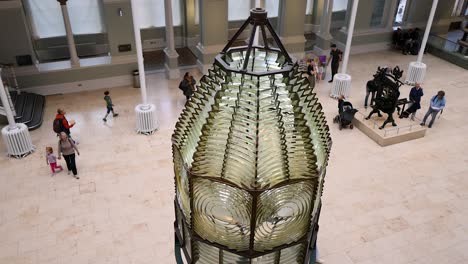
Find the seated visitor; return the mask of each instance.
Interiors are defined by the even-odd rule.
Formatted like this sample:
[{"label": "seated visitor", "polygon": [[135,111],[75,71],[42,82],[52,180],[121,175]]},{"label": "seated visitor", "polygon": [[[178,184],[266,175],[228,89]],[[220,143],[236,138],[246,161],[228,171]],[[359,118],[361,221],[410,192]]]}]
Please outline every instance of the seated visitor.
[{"label": "seated visitor", "polygon": [[410,116],[411,114],[411,120],[415,121],[414,120],[415,115],[417,110],[421,108],[420,104],[421,98],[424,95],[423,90],[419,83],[414,84],[416,85],[411,90],[409,96],[409,100],[411,103],[410,107],[406,110],[400,115],[400,118],[406,118]]},{"label": "seated visitor", "polygon": [[403,30],[402,32],[401,28],[396,28],[398,29],[394,31],[392,37],[392,43],[395,48],[401,48],[401,46],[403,38]]}]

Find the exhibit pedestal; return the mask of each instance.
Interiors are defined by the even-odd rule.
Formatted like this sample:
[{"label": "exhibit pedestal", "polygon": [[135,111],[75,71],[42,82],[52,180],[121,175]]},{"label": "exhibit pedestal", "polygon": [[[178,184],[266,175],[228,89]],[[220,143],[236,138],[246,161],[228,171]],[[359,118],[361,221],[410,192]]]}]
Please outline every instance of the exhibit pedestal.
[{"label": "exhibit pedestal", "polygon": [[140,104],[135,107],[135,109],[137,116],[137,129],[136,129],[138,133],[143,134],[149,135],[155,132],[158,128],[157,118],[156,113],[156,109],[155,105],[151,104]]},{"label": "exhibit pedestal", "polygon": [[420,120],[411,121],[409,118],[401,119],[399,118],[397,113],[395,113],[394,118],[397,126],[392,126],[390,122],[384,129],[379,129],[379,128],[387,118],[387,114],[383,114],[382,118],[375,115],[368,120],[365,119],[371,110],[371,108],[367,109],[359,109],[359,110],[352,122],[354,126],[381,146],[387,146],[404,142],[424,137],[426,132],[426,128],[419,125]]},{"label": "exhibit pedestal", "polygon": [[408,72],[406,80],[406,83],[409,84],[413,85],[417,82],[418,83],[422,83],[424,79],[426,71],[427,66],[424,63],[415,61],[417,62],[411,62],[409,65]]}]

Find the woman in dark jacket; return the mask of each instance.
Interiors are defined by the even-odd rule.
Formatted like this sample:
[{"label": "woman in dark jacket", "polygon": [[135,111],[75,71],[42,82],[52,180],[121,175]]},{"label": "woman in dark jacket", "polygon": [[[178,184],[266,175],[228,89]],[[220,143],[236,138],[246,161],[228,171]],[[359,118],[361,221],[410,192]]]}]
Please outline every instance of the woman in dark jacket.
[{"label": "woman in dark jacket", "polygon": [[183,93],[186,97],[187,100],[189,100],[195,90],[195,86],[196,82],[193,76],[190,75],[189,72],[186,72],[182,81],[180,82],[179,87],[183,92]]}]

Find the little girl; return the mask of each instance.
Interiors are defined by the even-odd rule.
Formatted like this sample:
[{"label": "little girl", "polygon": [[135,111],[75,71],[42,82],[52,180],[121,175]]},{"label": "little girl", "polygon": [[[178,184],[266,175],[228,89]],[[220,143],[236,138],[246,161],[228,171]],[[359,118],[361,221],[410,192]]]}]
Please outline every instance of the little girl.
[{"label": "little girl", "polygon": [[56,169],[59,169],[59,172],[63,170],[62,166],[58,165],[57,164],[56,156],[53,154],[53,150],[52,147],[46,147],[46,163],[50,165],[52,172],[51,176],[54,176],[55,172],[56,174]]}]

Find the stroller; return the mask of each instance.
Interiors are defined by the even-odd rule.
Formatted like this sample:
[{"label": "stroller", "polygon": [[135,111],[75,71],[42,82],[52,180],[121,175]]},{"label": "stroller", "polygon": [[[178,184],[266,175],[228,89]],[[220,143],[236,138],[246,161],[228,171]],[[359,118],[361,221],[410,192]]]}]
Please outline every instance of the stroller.
[{"label": "stroller", "polygon": [[342,130],[342,128],[346,128],[348,125],[350,129],[353,129],[354,125],[353,127],[352,121],[356,112],[358,112],[358,110],[353,108],[353,105],[349,102],[347,102],[342,99],[340,99],[338,103],[338,107],[339,113],[333,120],[334,123],[338,123],[339,125],[339,129]]}]

